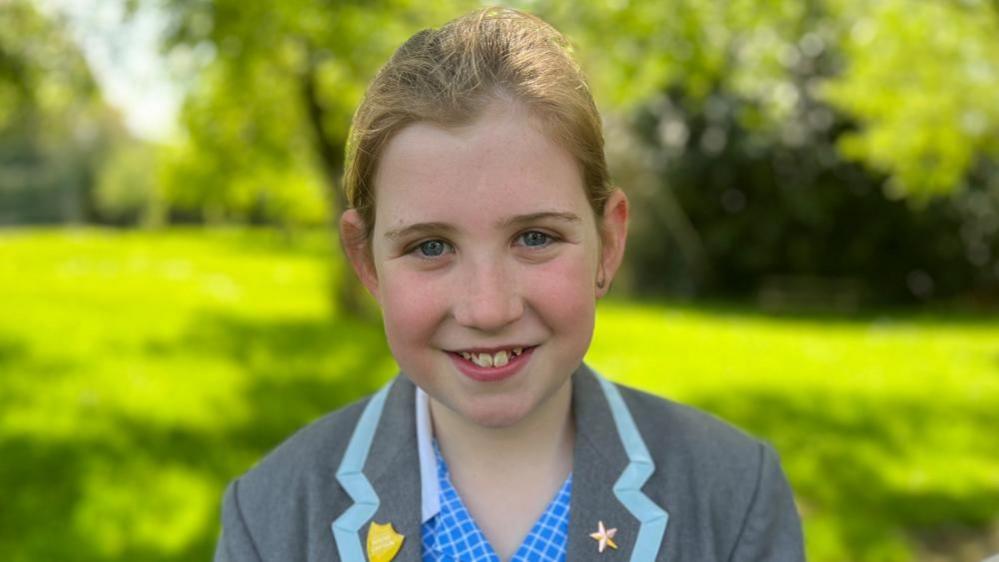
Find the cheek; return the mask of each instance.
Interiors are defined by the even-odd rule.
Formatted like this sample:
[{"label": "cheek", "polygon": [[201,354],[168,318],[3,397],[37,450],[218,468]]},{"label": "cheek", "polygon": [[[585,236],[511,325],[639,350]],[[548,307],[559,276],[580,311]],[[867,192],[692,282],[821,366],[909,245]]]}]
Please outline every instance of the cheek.
[{"label": "cheek", "polygon": [[441,295],[446,293],[432,289],[425,278],[416,273],[390,270],[381,273],[380,295],[383,318],[387,338],[394,352],[414,343],[425,342],[433,333],[446,311],[446,303],[442,302]]},{"label": "cheek", "polygon": [[591,338],[594,323],[596,296],[593,280],[595,266],[583,255],[565,259],[555,260],[531,272],[524,288],[529,300],[545,322],[552,329],[571,338],[582,340],[578,343],[585,348]]}]

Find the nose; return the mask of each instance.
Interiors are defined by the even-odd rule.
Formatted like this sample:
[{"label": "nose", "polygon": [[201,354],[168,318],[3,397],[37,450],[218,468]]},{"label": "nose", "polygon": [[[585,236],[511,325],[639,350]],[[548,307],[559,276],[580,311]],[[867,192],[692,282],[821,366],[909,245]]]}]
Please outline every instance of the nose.
[{"label": "nose", "polygon": [[486,332],[495,332],[516,321],[523,315],[524,306],[514,277],[502,263],[488,262],[468,264],[468,270],[461,278],[460,286],[456,290],[453,313],[456,321],[463,326]]}]

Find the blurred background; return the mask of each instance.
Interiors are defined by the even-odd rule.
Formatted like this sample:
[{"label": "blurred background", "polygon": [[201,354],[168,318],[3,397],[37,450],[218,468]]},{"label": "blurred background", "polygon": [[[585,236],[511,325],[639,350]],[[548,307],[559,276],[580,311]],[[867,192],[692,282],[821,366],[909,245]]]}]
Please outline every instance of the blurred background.
[{"label": "blurred background", "polygon": [[[610,378],[706,409],[775,444],[795,489],[811,561],[979,560],[999,551],[999,3],[994,0],[540,1],[509,2],[546,18],[572,38],[604,116],[613,177],[632,197],[634,215],[627,267],[599,311],[598,332],[587,360]],[[330,223],[340,210],[345,135],[364,86],[397,45],[411,34],[480,6],[470,1],[250,0],[0,0],[0,559],[7,561],[207,560],[213,552],[223,485],[296,429],[328,411],[373,391],[395,373],[374,308],[346,270]]]}]

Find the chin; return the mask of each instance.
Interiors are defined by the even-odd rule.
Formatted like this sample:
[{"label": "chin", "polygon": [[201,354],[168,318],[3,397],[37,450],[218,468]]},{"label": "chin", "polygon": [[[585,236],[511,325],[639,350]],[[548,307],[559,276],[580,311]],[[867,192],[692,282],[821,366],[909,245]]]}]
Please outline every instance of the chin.
[{"label": "chin", "polygon": [[527,416],[531,409],[529,404],[506,400],[493,402],[489,400],[484,400],[485,404],[471,404],[461,412],[463,418],[479,426],[492,429],[500,429],[515,426]]}]

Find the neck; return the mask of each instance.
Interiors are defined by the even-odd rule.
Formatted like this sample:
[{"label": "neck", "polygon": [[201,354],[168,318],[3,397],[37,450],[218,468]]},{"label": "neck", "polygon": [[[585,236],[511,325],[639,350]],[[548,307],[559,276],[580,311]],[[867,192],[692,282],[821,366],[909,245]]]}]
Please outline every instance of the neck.
[{"label": "neck", "polygon": [[561,482],[571,470],[575,430],[571,410],[572,385],[570,377],[556,392],[542,403],[529,415],[510,427],[486,427],[470,422],[431,398],[430,407],[434,430],[441,452],[450,467],[458,468],[468,476],[501,475],[520,478],[526,473],[543,473]]}]

